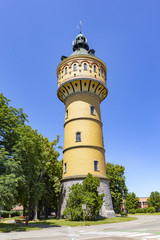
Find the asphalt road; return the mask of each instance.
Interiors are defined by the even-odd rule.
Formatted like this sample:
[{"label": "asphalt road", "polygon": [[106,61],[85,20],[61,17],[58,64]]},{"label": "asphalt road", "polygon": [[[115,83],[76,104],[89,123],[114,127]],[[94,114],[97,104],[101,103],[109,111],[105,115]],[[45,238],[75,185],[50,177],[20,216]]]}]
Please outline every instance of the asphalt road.
[{"label": "asphalt road", "polygon": [[117,240],[123,240],[121,239],[128,240],[136,239],[145,240],[160,240],[160,215],[143,215],[137,216],[138,220],[128,222],[108,224],[99,225],[82,227],[51,227],[40,230],[34,230],[26,232],[20,232],[0,233],[0,240]]}]

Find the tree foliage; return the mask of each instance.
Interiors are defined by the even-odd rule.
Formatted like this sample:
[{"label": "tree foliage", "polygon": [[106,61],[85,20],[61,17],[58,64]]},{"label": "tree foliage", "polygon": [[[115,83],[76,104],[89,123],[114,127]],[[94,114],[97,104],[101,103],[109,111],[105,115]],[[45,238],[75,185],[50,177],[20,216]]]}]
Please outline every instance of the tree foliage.
[{"label": "tree foliage", "polygon": [[22,179],[23,177],[18,173],[20,172],[20,168],[19,161],[16,161],[13,156],[13,148],[17,141],[18,141],[19,137],[18,130],[19,132],[19,126],[24,125],[24,124],[27,119],[27,115],[23,113],[23,109],[17,109],[10,106],[9,105],[9,100],[1,94],[0,95],[0,205],[9,208],[14,204],[16,203],[16,198],[18,194],[17,189],[18,183],[24,179]]},{"label": "tree foliage", "polygon": [[149,207],[154,207],[156,212],[159,212],[160,210],[160,193],[157,191],[153,192],[151,192],[149,199],[147,201],[149,205]]},{"label": "tree foliage", "polygon": [[106,171],[108,179],[109,177],[110,189],[112,198],[113,206],[115,213],[119,213],[121,212],[122,202],[123,204],[123,199],[125,199],[128,191],[125,182],[125,174],[124,176],[125,167],[122,166],[117,164],[115,165],[111,163],[107,162],[106,167]]},{"label": "tree foliage", "polygon": [[71,188],[70,189],[70,193],[68,198],[66,210],[65,208],[64,212],[64,216],[70,216],[72,221],[73,220],[81,220],[83,219],[83,215],[82,204],[86,204],[87,206],[86,215],[86,219],[95,219],[98,217],[101,206],[102,208],[104,194],[98,194],[98,192],[97,188],[98,188],[100,184],[100,180],[98,178],[94,177],[89,173],[85,179],[82,183],[83,184],[76,183],[78,184],[73,184]]},{"label": "tree foliage", "polygon": [[137,209],[139,202],[138,198],[137,198],[135,193],[133,191],[132,193],[128,193],[126,199],[126,207],[128,211],[132,209],[133,211],[133,209]]},{"label": "tree foliage", "polygon": [[[10,101],[1,94],[0,95],[0,205],[6,208],[10,208],[17,203],[21,203],[24,207],[24,213],[26,209],[31,217],[37,218],[37,212],[41,210],[45,204],[43,200],[46,199],[48,206],[57,209],[58,203],[58,195],[60,191],[60,181],[62,174],[62,164],[58,161],[59,153],[56,149],[59,139],[59,137],[51,142],[45,137],[45,138],[30,126],[26,125],[27,120],[27,116],[22,109],[18,109],[14,108],[9,105]],[[37,207],[41,205],[41,209]]]}]

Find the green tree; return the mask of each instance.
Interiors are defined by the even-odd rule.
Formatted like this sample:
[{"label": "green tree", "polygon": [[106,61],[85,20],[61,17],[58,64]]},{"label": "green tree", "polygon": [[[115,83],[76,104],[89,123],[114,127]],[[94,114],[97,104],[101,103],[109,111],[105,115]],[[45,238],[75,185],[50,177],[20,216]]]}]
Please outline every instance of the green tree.
[{"label": "green tree", "polygon": [[133,191],[132,193],[128,193],[127,195],[126,202],[126,206],[127,210],[131,210],[132,208],[132,210],[137,208],[139,203],[139,202],[138,198],[137,198],[135,193]]},{"label": "green tree", "polygon": [[17,109],[12,107],[13,106],[9,106],[10,100],[9,100],[1,94],[0,95],[0,148],[5,148],[5,152],[6,150],[11,157],[13,150],[14,149],[12,149],[19,137],[19,133],[17,131],[19,127],[19,126],[23,126],[27,120],[27,115],[24,113],[22,108]]},{"label": "green tree", "polygon": [[15,145],[13,149],[14,151],[13,155],[15,160],[20,162],[21,170],[21,176],[23,176],[23,182],[20,183],[18,189],[20,199],[19,199],[23,206],[24,206],[28,205],[29,215],[30,218],[34,217],[33,216],[32,211],[34,207],[34,215],[35,220],[37,218],[37,214],[38,202],[41,198],[44,190],[44,184],[42,181],[43,176],[46,169],[46,153],[44,149],[44,145],[42,136],[39,134],[29,126],[22,126],[19,130],[19,140]]},{"label": "green tree", "polygon": [[14,158],[18,161],[20,161],[21,170],[21,174],[23,177],[23,181],[19,185],[18,189],[19,195],[19,200],[26,210],[27,207],[29,214],[29,218],[34,220],[38,218],[38,210],[40,210],[39,206],[43,207],[42,202],[46,208],[53,207],[57,210],[58,202],[58,198],[60,190],[60,181],[62,173],[62,169],[61,164],[58,160],[59,152],[54,149],[59,140],[58,138],[50,142],[35,130],[34,130],[29,126],[23,126],[19,133],[19,140],[14,147]]},{"label": "green tree", "polygon": [[117,214],[121,212],[122,202],[123,204],[123,199],[125,199],[128,191],[125,182],[125,177],[124,173],[125,169],[122,165],[118,165],[118,164],[115,165],[111,163],[107,162],[106,167],[106,171],[108,179],[109,177],[110,189],[112,198],[113,206],[115,213],[117,213]]},{"label": "green tree", "polygon": [[10,106],[9,105],[10,100],[9,100],[1,94],[0,95],[0,205],[10,209],[12,205],[16,203],[17,195],[18,197],[17,187],[22,180],[23,182],[22,176],[18,173],[20,173],[20,170],[19,161],[16,161],[13,156],[13,148],[19,138],[19,135],[18,130],[20,126],[24,126],[24,125],[27,120],[27,115],[23,113],[23,109],[17,109]]},{"label": "green tree", "polygon": [[27,120],[27,115],[23,113],[23,109],[15,109],[8,104],[11,102],[0,93],[0,205],[9,208],[18,203],[21,203],[24,207],[24,215],[27,208],[30,218],[37,219],[38,207],[39,203],[46,199],[48,202],[49,207],[57,209],[58,203],[58,197],[60,190],[60,181],[62,174],[62,163],[58,161],[59,152],[55,148],[58,142],[58,138],[50,142],[35,130],[25,124]]},{"label": "green tree", "polygon": [[154,192],[151,192],[149,199],[147,201],[149,205],[149,207],[154,207],[157,213],[158,212],[160,211],[160,193],[157,191]]},{"label": "green tree", "polygon": [[59,197],[61,186],[60,180],[62,179],[62,172],[63,170],[62,161],[58,161],[59,153],[56,149],[57,145],[59,141],[59,136],[57,136],[57,139],[56,139],[51,142],[50,143],[46,137],[44,138],[45,148],[47,158],[46,163],[46,170],[44,174],[43,181],[45,185],[45,190],[42,197],[41,202],[40,200],[41,209],[38,210],[41,210],[44,206],[45,210],[45,216],[47,219],[49,209],[51,209],[55,212],[57,213],[58,212],[59,204]]},{"label": "green tree", "polygon": [[78,184],[73,184],[71,188],[70,187],[70,192],[67,203],[67,207],[64,211],[64,216],[70,216],[72,221],[73,220],[81,220],[83,219],[83,215],[82,204],[87,204],[86,219],[95,219],[98,217],[101,206],[102,208],[104,194],[99,195],[98,192],[97,188],[98,188],[100,184],[100,180],[98,178],[94,177],[89,173],[85,179],[82,183],[83,184],[76,183]]}]

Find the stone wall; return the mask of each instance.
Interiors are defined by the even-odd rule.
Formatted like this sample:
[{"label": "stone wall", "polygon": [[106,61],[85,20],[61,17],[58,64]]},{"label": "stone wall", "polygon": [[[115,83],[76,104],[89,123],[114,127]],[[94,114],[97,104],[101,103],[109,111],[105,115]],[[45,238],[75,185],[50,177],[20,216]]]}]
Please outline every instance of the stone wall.
[{"label": "stone wall", "polygon": [[[100,212],[100,217],[112,218],[116,216],[115,215],[113,208],[112,202],[109,185],[109,181],[106,179],[100,179],[100,185],[98,189],[99,193],[100,194],[104,193],[105,195],[103,199],[104,200],[103,205]],[[84,179],[69,179],[71,180],[66,180],[62,182],[61,187],[60,207],[59,217],[62,218],[63,218],[63,212],[67,205],[67,200],[69,193],[69,189],[73,184],[80,183],[80,184],[82,183]]]}]

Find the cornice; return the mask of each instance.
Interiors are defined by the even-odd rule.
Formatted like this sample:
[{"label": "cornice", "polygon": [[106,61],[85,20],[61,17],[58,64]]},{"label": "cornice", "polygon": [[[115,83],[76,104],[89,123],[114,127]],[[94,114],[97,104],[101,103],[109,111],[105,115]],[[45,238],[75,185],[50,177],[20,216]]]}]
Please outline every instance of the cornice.
[{"label": "cornice", "polygon": [[76,117],[78,118],[73,118],[69,120],[67,120],[64,124],[64,128],[66,125],[67,124],[73,121],[78,120],[91,120],[97,122],[99,123],[97,124],[101,124],[99,125],[103,126],[102,122],[99,120],[95,118],[87,117]]},{"label": "cornice", "polygon": [[79,148],[92,148],[102,150],[104,153],[105,151],[104,147],[97,146],[91,145],[80,145],[74,146],[76,145],[69,147],[68,147],[63,150],[63,154],[64,153],[69,150]]}]

